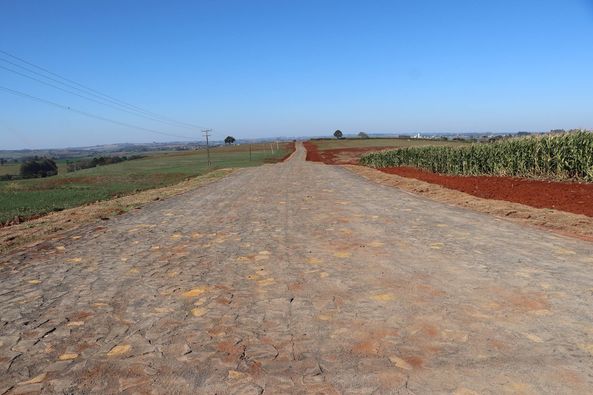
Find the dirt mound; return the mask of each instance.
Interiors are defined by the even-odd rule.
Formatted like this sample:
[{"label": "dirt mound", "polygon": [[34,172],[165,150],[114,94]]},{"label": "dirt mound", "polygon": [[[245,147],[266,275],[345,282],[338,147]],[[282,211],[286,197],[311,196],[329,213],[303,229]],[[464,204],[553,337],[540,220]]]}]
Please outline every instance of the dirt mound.
[{"label": "dirt mound", "polygon": [[457,176],[437,174],[410,167],[398,167],[378,169],[384,172],[440,185],[447,188],[456,190],[482,198],[501,200],[523,204],[538,208],[550,208],[593,217],[593,205],[589,204],[593,201],[593,184],[585,184],[523,179],[508,177],[486,176]]}]

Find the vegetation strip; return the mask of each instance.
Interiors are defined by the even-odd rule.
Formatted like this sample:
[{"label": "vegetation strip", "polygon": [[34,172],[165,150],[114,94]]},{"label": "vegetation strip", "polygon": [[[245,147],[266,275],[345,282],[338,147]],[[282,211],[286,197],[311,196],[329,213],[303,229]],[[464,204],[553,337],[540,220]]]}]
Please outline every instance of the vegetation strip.
[{"label": "vegetation strip", "polygon": [[377,168],[411,166],[437,173],[463,175],[489,175],[534,178],[550,178],[560,180],[576,180],[593,181],[593,133],[581,130],[568,133],[503,140],[488,144],[474,144],[464,147],[412,147],[395,150],[373,153],[362,156],[360,163],[364,165]]},{"label": "vegetation strip", "polygon": [[212,166],[208,167],[206,150],[197,150],[143,153],[146,157],[139,159],[122,161],[118,163],[89,168],[67,173],[67,162],[59,163],[59,175],[0,182],[0,223],[5,224],[16,223],[50,213],[86,204],[131,194],[148,189],[165,187],[219,168],[249,167],[280,161],[294,150],[294,143],[283,143],[267,144],[259,143],[217,147],[210,150]]},{"label": "vegetation strip", "polygon": [[104,221],[115,215],[119,215],[148,203],[181,194],[206,185],[232,173],[235,169],[220,169],[181,182],[175,185],[143,191],[135,194],[105,201],[98,202],[53,213],[19,224],[0,228],[0,254],[4,254],[25,244],[36,244],[50,238],[61,238],[67,232],[86,224],[98,221]]}]

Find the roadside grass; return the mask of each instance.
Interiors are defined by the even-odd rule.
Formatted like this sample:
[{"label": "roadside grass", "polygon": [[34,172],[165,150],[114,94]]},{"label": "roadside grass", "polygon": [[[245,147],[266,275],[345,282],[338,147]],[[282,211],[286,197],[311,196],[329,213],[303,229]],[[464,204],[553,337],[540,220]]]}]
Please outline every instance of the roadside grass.
[{"label": "roadside grass", "polygon": [[210,150],[212,166],[208,167],[206,150],[145,153],[146,158],[67,173],[62,168],[58,175],[53,177],[11,181],[0,181],[0,223],[4,223],[18,216],[22,219],[40,216],[53,211],[58,211],[85,204],[154,188],[158,188],[174,184],[189,178],[205,174],[210,171],[223,168],[232,168],[258,166],[266,162],[279,160],[290,152],[290,143],[282,143],[272,154],[270,144],[253,144],[250,161],[249,145],[244,145],[214,148]]}]

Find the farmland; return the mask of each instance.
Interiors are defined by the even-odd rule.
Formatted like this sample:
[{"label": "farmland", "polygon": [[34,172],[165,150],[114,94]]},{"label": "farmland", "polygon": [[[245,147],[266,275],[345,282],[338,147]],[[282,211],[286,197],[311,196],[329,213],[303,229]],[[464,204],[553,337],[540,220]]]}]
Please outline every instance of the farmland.
[{"label": "farmland", "polygon": [[431,146],[453,147],[467,145],[462,141],[454,141],[423,139],[399,138],[375,138],[363,139],[356,138],[352,139],[325,139],[311,140],[305,143],[307,150],[307,160],[321,162],[328,164],[356,164],[361,156],[367,153],[393,148],[401,148]]},{"label": "farmland", "polygon": [[[243,145],[215,148],[211,150],[212,166],[208,168],[206,150],[145,153],[146,158],[82,170],[70,173],[65,172],[64,163],[60,167],[60,174],[53,177],[0,182],[0,222],[5,222],[15,217],[28,218],[88,203],[128,194],[143,190],[171,185],[188,178],[204,174],[212,169],[239,167],[250,167],[280,160],[291,151],[291,144],[285,143],[272,153],[269,144],[253,144],[250,156],[249,145]],[[15,166],[5,164],[6,168]]]},{"label": "farmland", "polygon": [[366,155],[361,158],[361,164],[379,168],[405,166],[411,166],[437,173],[461,175],[486,175],[531,178],[547,178],[559,180],[578,180],[593,181],[593,133],[584,131],[562,134],[510,139],[488,144],[472,144],[465,147],[411,147]]},{"label": "farmland", "polygon": [[444,147],[412,147],[389,151],[370,153],[361,157],[361,164],[377,168],[385,173],[416,179],[459,191],[481,198],[503,200],[539,208],[553,209],[593,217],[593,211],[589,203],[593,198],[593,149],[593,134],[582,131],[570,133],[511,139],[487,144],[474,144],[456,148]]}]

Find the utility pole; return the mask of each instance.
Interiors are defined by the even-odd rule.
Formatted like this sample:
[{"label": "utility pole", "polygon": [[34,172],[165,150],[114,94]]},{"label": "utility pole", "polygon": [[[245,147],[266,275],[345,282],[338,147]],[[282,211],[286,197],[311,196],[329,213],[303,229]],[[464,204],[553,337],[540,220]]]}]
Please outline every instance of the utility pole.
[{"label": "utility pole", "polygon": [[203,128],[202,133],[206,140],[207,153],[207,157],[208,167],[212,166],[211,165],[210,155],[209,148],[209,140],[210,132],[212,132],[212,129],[204,129]]},{"label": "utility pole", "polygon": [[252,161],[252,145],[250,142],[249,147],[249,161]]}]

